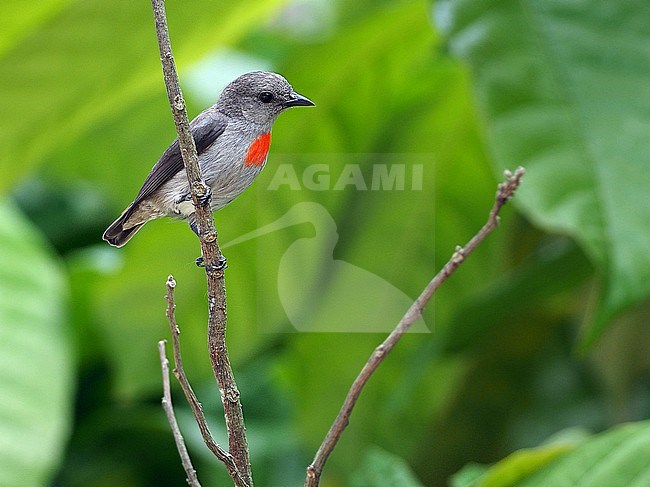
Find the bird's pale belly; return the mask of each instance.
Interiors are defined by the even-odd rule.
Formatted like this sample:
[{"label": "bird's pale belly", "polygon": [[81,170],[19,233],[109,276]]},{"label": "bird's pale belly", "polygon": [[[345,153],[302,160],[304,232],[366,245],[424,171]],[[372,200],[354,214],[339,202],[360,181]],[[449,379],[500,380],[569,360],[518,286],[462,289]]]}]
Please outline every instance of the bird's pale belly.
[{"label": "bird's pale belly", "polygon": [[[244,192],[253,182],[265,165],[255,166],[245,165],[243,159],[240,163],[219,167],[217,171],[208,172],[203,176],[212,189],[211,204],[213,211],[223,208]],[[195,211],[194,206],[191,200],[185,172],[181,171],[165,184],[165,190],[158,193],[165,196],[157,201],[151,201],[152,205],[168,216],[186,218]]]},{"label": "bird's pale belly", "polygon": [[211,206],[213,210],[221,209],[227,205],[251,186],[257,176],[261,171],[266,163],[258,166],[237,165],[232,172],[224,173],[219,174],[216,179],[211,179],[208,175],[206,179],[212,190]]}]

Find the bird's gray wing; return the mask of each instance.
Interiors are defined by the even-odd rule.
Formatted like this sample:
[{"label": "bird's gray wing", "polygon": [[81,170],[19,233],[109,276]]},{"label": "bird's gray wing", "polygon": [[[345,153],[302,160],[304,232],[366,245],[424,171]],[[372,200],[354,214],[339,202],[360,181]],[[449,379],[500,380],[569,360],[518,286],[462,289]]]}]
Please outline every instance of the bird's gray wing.
[{"label": "bird's gray wing", "polygon": [[[150,197],[158,189],[180,171],[184,169],[184,166],[177,137],[163,154],[154,166],[144,182],[132,206]],[[199,114],[190,124],[191,131],[194,138],[198,156],[205,151],[224,131],[227,125],[227,118],[222,114],[211,107]]]}]

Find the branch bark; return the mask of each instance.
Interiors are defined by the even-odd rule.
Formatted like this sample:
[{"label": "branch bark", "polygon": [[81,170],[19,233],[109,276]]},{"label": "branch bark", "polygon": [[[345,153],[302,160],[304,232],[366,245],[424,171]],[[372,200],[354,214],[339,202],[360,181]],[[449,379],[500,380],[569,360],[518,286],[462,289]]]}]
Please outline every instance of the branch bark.
[{"label": "branch bark", "polygon": [[336,418],[316,454],[312,464],[307,467],[307,473],[304,484],[305,487],[318,487],[324,465],[335,447],[348,424],[350,415],[364,387],[374,372],[411,326],[421,315],[424,308],[439,287],[464,261],[498,225],[499,219],[498,214],[505,203],[512,197],[519,186],[525,170],[520,166],[515,172],[505,171],[506,180],[498,186],[494,204],[489,214],[488,221],[470,241],[463,247],[458,246],[450,259],[425,288],[389,335],[374,351],[353,383]]},{"label": "branch bark", "polygon": [[180,384],[187,400],[190,406],[204,441],[209,450],[220,460],[224,463],[234,483],[238,487],[249,487],[249,484],[244,480],[239,471],[232,456],[226,451],[213,439],[206,420],[201,403],[198,400],[186,376],[184,371],[180,349],[180,330],[176,322],[175,315],[175,306],[174,291],[176,284],[174,277],[170,275],[167,280],[166,284],[167,290],[166,299],[168,304],[166,314],[169,322],[172,339],[174,362],[175,367],[173,372]]},{"label": "branch bark", "polygon": [[180,149],[189,182],[196,211],[196,219],[206,272],[209,308],[208,331],[208,344],[213,371],[220,390],[229,441],[229,450],[242,477],[247,484],[252,486],[252,479],[248,447],[239,391],[235,382],[226,347],[226,293],[223,268],[220,264],[222,256],[217,240],[217,234],[209,202],[204,206],[199,204],[200,199],[208,194],[208,187],[202,179],[195,144],[191,134],[183,97],[180,88],[168,32],[164,0],[152,0],[155,24],[165,84],[177,131]]}]

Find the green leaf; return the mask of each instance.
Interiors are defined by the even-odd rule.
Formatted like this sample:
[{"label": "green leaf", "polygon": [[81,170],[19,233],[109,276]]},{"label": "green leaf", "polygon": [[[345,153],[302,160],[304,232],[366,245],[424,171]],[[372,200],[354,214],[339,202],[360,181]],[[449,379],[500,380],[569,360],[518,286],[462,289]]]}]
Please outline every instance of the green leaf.
[{"label": "green leaf", "polygon": [[374,447],[367,452],[364,459],[358,469],[353,476],[351,484],[354,487],[391,487],[395,486],[406,487],[423,487],[404,460],[398,456],[377,447]]},{"label": "green leaf", "polygon": [[484,487],[506,487],[512,485],[532,472],[540,468],[556,458],[572,450],[576,446],[569,444],[556,444],[534,449],[520,450],[513,453],[493,467],[490,470],[481,480],[477,485]]},{"label": "green leaf", "polygon": [[636,0],[563,2],[553,0],[481,2],[444,0],[436,3],[436,18],[439,26],[447,33],[452,52],[468,63],[473,72],[479,105],[484,115],[486,132],[498,167],[524,165],[529,173],[516,201],[534,222],[551,231],[570,234],[581,244],[598,268],[603,279],[602,294],[594,319],[585,333],[581,344],[586,347],[597,339],[618,312],[650,295],[650,207],[646,196],[650,193],[650,149],[647,135],[650,131],[650,51],[640,48],[650,39],[650,5]]},{"label": "green leaf", "polygon": [[72,357],[65,326],[64,308],[66,285],[60,267],[45,247],[41,238],[6,201],[0,204],[0,391],[0,486],[44,486],[61,457],[69,432],[72,401]]},{"label": "green leaf", "polygon": [[465,466],[451,477],[449,481],[451,487],[475,487],[484,474],[488,471],[489,467],[480,464],[470,463]]},{"label": "green leaf", "polygon": [[573,431],[548,444],[537,448],[520,450],[510,455],[481,473],[481,467],[474,464],[468,465],[453,477],[453,486],[458,487],[539,487],[553,486],[574,487],[641,487],[647,485],[650,478],[650,467],[647,461],[650,450],[650,421],[622,425],[586,439],[583,432]]},{"label": "green leaf", "polygon": [[595,487],[599,486],[618,487],[644,487],[650,482],[650,467],[647,460],[650,455],[650,422],[646,421],[619,426],[595,436],[578,447],[537,471],[534,475],[520,483],[514,484],[518,487],[542,487],[554,485],[561,485],[567,487]]}]

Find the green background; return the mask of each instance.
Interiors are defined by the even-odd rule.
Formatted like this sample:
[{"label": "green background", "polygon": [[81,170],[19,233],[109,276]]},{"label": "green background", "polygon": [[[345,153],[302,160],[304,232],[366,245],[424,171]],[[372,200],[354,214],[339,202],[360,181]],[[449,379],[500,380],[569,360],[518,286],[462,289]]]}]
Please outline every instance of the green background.
[{"label": "green background", "polygon": [[[411,1],[170,1],[167,7],[172,43],[191,118],[212,102],[226,82],[251,69],[279,71],[318,107],[284,113],[275,125],[268,166],[251,189],[215,216],[222,244],[269,224],[296,208],[304,210],[284,228],[227,248],[228,343],[243,401],[256,483],[263,486],[297,486],[356,374],[402,308],[402,300],[387,301],[372,288],[338,279],[335,269],[355,269],[414,299],[458,244],[464,244],[484,222],[504,169],[524,165],[528,172],[515,200],[503,210],[501,226],[438,292],[422,317],[431,333],[409,333],[371,379],[323,476],[322,486],[444,486],[569,485],[649,485],[650,362],[650,5],[635,0]],[[121,0],[9,0],[0,9],[0,486],[182,486],[185,478],[160,404],[161,382],[156,342],[170,333],[165,318],[165,279],[173,273],[186,371],[203,403],[217,440],[225,443],[223,420],[205,345],[205,276],[192,263],[201,250],[185,224],[163,221],[151,222],[124,249],[112,249],[100,240],[102,231],[132,199],[151,166],[175,135],[162,81],[150,3]],[[423,166],[421,188],[375,191],[334,185],[349,164],[371,185],[373,167],[383,165]],[[225,470],[205,448],[175,383],[176,412],[203,485],[229,485]],[[290,305],[330,332],[298,332],[283,308],[283,295]],[[310,189],[302,171],[314,164],[324,164],[332,181],[327,188]],[[336,226],[335,240],[324,238],[307,208],[324,209]],[[300,186],[268,189],[279,167],[293,167]],[[289,266],[283,259],[299,243],[311,242]]]}]

